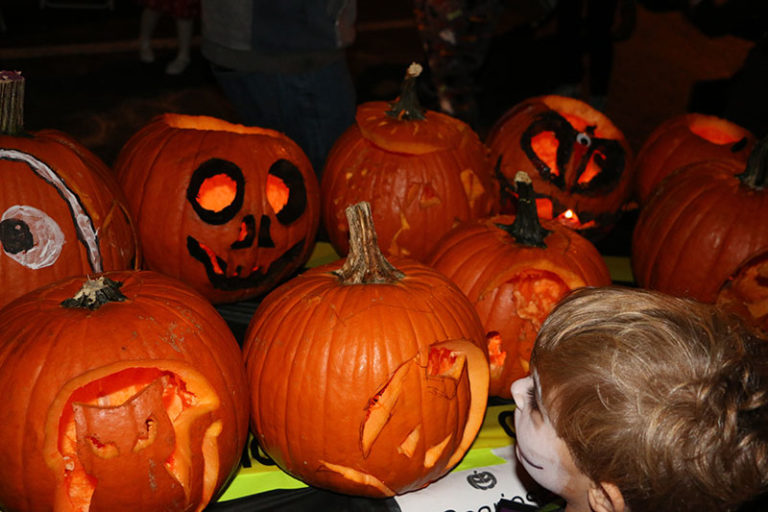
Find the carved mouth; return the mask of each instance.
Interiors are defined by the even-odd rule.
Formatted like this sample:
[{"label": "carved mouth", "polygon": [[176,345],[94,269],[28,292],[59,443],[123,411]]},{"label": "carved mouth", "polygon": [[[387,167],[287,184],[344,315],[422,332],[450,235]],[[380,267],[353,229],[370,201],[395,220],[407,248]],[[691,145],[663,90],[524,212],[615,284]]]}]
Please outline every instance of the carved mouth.
[{"label": "carved mouth", "polygon": [[283,275],[283,271],[297,259],[303,250],[305,242],[301,240],[286,251],[266,268],[256,267],[244,270],[240,267],[234,269],[232,273],[228,275],[227,262],[210,249],[202,244],[192,237],[187,236],[187,247],[189,254],[203,265],[209,280],[214,288],[226,291],[239,290],[260,287],[268,287],[276,283]]}]

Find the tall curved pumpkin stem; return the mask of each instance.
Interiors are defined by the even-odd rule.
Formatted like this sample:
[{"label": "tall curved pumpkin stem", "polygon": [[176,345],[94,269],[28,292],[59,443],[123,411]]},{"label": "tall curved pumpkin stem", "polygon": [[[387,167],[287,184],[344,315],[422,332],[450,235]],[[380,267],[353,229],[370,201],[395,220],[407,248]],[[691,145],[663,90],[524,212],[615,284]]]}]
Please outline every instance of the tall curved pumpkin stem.
[{"label": "tall curved pumpkin stem", "polygon": [[403,82],[401,86],[401,92],[399,97],[389,105],[392,108],[385,113],[390,117],[403,120],[421,120],[425,119],[424,110],[419,101],[416,89],[416,79],[421,73],[423,68],[420,64],[413,62],[408,68]]},{"label": "tall curved pumpkin stem", "polygon": [[510,225],[504,224],[495,224],[501,229],[505,231],[513,237],[517,243],[533,247],[546,248],[545,239],[551,232],[541,226],[538,215],[534,192],[531,178],[525,172],[519,171],[515,176],[515,183],[518,195],[517,211],[514,222]]},{"label": "tall curved pumpkin stem", "polygon": [[17,136],[23,132],[23,112],[25,80],[20,71],[0,71],[0,134],[4,135]]},{"label": "tall curved pumpkin stem", "polygon": [[768,135],[755,144],[751,152],[744,172],[738,175],[739,180],[745,185],[755,190],[761,190],[768,186]]},{"label": "tall curved pumpkin stem", "polygon": [[333,273],[339,277],[343,284],[371,284],[394,283],[403,278],[404,274],[392,265],[384,256],[379,247],[369,203],[364,201],[347,207],[345,212],[349,226],[350,238],[348,255],[342,267]]}]

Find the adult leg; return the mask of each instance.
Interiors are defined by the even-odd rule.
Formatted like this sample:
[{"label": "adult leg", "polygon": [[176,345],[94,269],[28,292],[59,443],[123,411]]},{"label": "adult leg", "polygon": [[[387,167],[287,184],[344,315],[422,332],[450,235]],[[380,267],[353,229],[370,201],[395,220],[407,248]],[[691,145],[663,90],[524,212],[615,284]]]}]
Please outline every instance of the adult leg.
[{"label": "adult leg", "polygon": [[155,58],[152,46],[151,39],[162,13],[150,7],[145,7],[142,12],[140,19],[139,36],[139,53],[141,61],[147,63],[154,62]]},{"label": "adult leg", "polygon": [[166,69],[166,73],[170,75],[177,75],[183,72],[189,64],[191,59],[191,45],[194,27],[193,18],[176,18],[176,25],[178,46],[176,58],[167,65]]}]

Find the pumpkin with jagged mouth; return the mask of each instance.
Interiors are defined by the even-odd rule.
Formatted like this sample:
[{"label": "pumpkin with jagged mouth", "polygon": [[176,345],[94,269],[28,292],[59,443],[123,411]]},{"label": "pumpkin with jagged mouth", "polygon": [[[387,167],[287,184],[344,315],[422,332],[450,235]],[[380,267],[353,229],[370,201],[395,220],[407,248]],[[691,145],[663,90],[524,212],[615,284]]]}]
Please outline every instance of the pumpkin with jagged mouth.
[{"label": "pumpkin with jagged mouth", "polygon": [[270,290],[304,264],[310,255],[319,222],[319,184],[310,163],[303,151],[288,137],[273,130],[237,125],[209,117],[166,114],[155,119],[132,137],[120,152],[115,167],[136,221],[148,268],[173,276],[194,287],[214,303],[233,302],[258,296]]}]

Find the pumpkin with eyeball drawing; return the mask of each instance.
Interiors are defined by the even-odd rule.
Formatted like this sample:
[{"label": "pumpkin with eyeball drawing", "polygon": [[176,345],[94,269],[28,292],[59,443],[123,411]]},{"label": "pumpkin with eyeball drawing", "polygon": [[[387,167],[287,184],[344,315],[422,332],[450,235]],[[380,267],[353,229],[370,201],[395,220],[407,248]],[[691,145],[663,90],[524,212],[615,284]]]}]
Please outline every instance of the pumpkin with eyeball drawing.
[{"label": "pumpkin with eyeball drawing", "polygon": [[25,81],[19,72],[2,71],[0,78],[0,308],[30,290],[69,276],[113,270],[140,268],[141,256],[136,232],[126,201],[114,176],[101,159],[69,135],[58,130],[46,129],[31,133],[23,130],[23,94]]},{"label": "pumpkin with eyeball drawing", "polygon": [[466,295],[477,311],[486,332],[490,367],[490,395],[510,399],[512,382],[529,374],[530,356],[539,328],[555,304],[569,291],[584,286],[606,286],[612,283],[607,265],[593,244],[577,232],[552,219],[538,219],[533,188],[528,174],[521,172],[514,177],[518,201],[516,215],[500,215],[458,225],[441,238],[427,260],[428,264],[453,281]]},{"label": "pumpkin with eyeball drawing", "polygon": [[[495,122],[486,139],[494,162],[498,162],[502,182],[512,183],[518,170],[528,173],[533,183],[539,217],[546,219],[555,219],[590,239],[602,238],[611,230],[629,204],[632,192],[633,154],[623,133],[606,115],[581,100],[555,95],[545,95],[525,99],[507,111]],[[502,213],[510,213],[509,205],[502,204]]]},{"label": "pumpkin with eyeball drawing", "polygon": [[484,417],[488,391],[488,364],[482,327],[474,309],[457,287],[436,271],[407,257],[384,258],[377,245],[369,205],[363,202],[346,209],[350,225],[350,250],[344,262],[338,261],[303,272],[266,296],[251,320],[244,343],[245,362],[251,393],[251,426],[260,446],[283,470],[310,485],[342,493],[374,497],[391,496],[422,488],[447,473],[459,462],[476,437]]},{"label": "pumpkin with eyeball drawing", "polygon": [[399,98],[395,102],[373,101],[358,105],[355,123],[340,136],[329,153],[321,180],[322,220],[331,243],[340,255],[347,254],[349,234],[345,214],[346,206],[364,201],[371,205],[381,248],[385,255],[407,256],[422,262],[438,238],[459,221],[483,217],[498,211],[498,186],[494,179],[489,151],[469,125],[446,114],[422,108],[419,104],[415,84],[422,67],[413,63],[408,69]]},{"label": "pumpkin with eyeball drawing", "polygon": [[114,167],[136,222],[145,257],[146,267],[176,278],[193,287],[214,303],[234,302],[259,296],[269,291],[303,265],[310,257],[319,223],[319,185],[308,158],[298,145],[282,133],[265,128],[244,126],[205,116],[163,114],[155,118],[133,135],[121,149]]},{"label": "pumpkin with eyeball drawing", "polygon": [[0,312],[0,392],[5,398],[0,413],[0,508],[9,511],[104,512],[145,510],[200,511],[215,497],[237,469],[248,432],[247,391],[241,353],[233,335],[211,304],[194,290],[173,279],[151,271],[115,271],[92,278],[75,277],[53,283],[18,298]]}]

